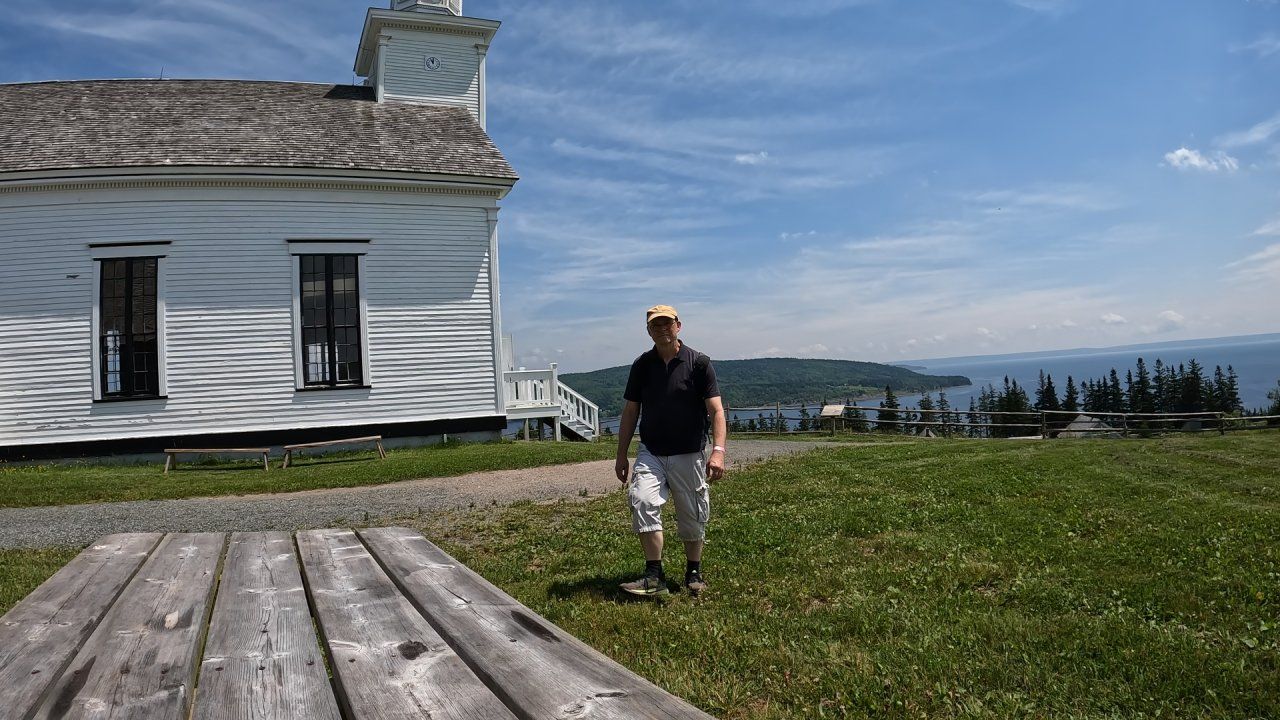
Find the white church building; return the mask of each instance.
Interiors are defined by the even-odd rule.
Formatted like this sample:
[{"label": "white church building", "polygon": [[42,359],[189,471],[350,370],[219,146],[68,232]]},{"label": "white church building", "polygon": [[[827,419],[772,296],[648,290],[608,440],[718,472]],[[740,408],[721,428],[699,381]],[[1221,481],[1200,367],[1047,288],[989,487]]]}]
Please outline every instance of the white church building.
[{"label": "white church building", "polygon": [[514,418],[551,417],[589,437],[599,425],[591,405],[556,382],[555,370],[517,371],[504,353],[498,287],[498,205],[518,177],[486,133],[486,52],[500,23],[462,16],[460,0],[394,0],[390,9],[369,9],[354,62],[363,85],[217,80],[98,80],[0,85],[0,460],[158,451],[166,447],[225,447],[309,442],[373,434],[390,438],[493,437]]}]

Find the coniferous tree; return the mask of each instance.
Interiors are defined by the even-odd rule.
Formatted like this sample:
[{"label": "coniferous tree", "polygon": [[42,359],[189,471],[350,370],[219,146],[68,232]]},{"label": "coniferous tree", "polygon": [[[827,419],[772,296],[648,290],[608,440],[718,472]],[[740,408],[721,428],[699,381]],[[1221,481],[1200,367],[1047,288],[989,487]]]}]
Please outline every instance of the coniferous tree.
[{"label": "coniferous tree", "polygon": [[1271,401],[1271,405],[1267,408],[1266,413],[1268,415],[1280,415],[1280,380],[1278,380],[1275,388],[1268,391],[1267,398]]},{"label": "coniferous tree", "polygon": [[845,427],[852,432],[859,433],[864,433],[868,432],[868,428],[864,412],[855,406],[850,400],[846,399],[846,404],[843,416],[845,419]]},{"label": "coniferous tree", "polygon": [[1206,380],[1203,374],[1203,367],[1192,357],[1181,374],[1180,391],[1181,406],[1179,412],[1199,412],[1205,409],[1205,395],[1204,391]]},{"label": "coniferous tree", "polygon": [[982,428],[976,427],[982,423],[982,417],[979,413],[975,397],[971,396],[966,421],[969,427],[965,428],[967,437],[983,437]]},{"label": "coniferous tree", "polygon": [[1053,382],[1051,374],[1047,376],[1041,369],[1034,407],[1039,410],[1044,411],[1056,411],[1061,409],[1057,394],[1056,388]]},{"label": "coniferous tree", "polygon": [[[919,411],[931,411],[935,409],[934,401],[929,393],[925,393],[921,398],[918,404]],[[931,413],[925,412],[919,412],[918,422],[927,423],[936,422],[937,416]],[[922,426],[917,426],[913,429],[920,431],[916,434],[922,434],[924,429],[930,426],[927,425]]]},{"label": "coniferous tree", "polygon": [[885,390],[886,392],[884,400],[880,402],[879,406],[881,409],[877,415],[877,430],[884,432],[897,432],[900,426],[896,422],[899,418],[898,410],[900,406],[897,398],[890,386],[886,386]]},{"label": "coniferous tree", "polygon": [[814,429],[810,414],[805,406],[801,405],[797,430],[801,432],[806,432]]},{"label": "coniferous tree", "polygon": [[1224,400],[1226,407],[1225,412],[1234,413],[1240,412],[1243,408],[1239,393],[1239,384],[1238,377],[1232,365],[1229,364],[1227,371],[1227,382]]},{"label": "coniferous tree", "polygon": [[1132,387],[1130,402],[1131,411],[1139,413],[1155,413],[1155,402],[1150,374],[1143,358],[1139,357],[1137,361],[1137,374]]},{"label": "coniferous tree", "polygon": [[1207,410],[1217,412],[1229,412],[1226,408],[1227,383],[1225,374],[1220,365],[1215,365],[1213,377],[1205,388]]},{"label": "coniferous tree", "polygon": [[1068,375],[1062,406],[1063,410],[1075,412],[1080,409],[1080,403],[1079,392],[1071,375]]},{"label": "coniferous tree", "polygon": [[1126,411],[1126,406],[1124,393],[1122,389],[1117,371],[1113,367],[1110,371],[1107,383],[1107,412],[1122,413]]},{"label": "coniferous tree", "polygon": [[945,392],[940,391],[937,405],[937,409],[941,412],[936,416],[938,422],[943,423],[939,426],[944,436],[950,436],[952,429],[952,425],[955,421],[953,412]]},{"label": "coniferous tree", "polygon": [[1171,408],[1170,397],[1170,387],[1168,375],[1168,369],[1163,363],[1161,359],[1157,358],[1154,365],[1155,371],[1153,379],[1153,401],[1154,411],[1162,413],[1169,412]]}]

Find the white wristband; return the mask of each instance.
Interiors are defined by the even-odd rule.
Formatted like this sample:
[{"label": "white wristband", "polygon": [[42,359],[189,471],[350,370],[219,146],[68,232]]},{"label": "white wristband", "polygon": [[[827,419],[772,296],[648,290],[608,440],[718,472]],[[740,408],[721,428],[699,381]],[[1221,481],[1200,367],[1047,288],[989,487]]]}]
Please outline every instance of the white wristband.
[{"label": "white wristband", "polygon": [[724,447],[723,446],[715,445],[717,446],[713,446],[713,452],[717,451],[724,452],[726,451]]}]

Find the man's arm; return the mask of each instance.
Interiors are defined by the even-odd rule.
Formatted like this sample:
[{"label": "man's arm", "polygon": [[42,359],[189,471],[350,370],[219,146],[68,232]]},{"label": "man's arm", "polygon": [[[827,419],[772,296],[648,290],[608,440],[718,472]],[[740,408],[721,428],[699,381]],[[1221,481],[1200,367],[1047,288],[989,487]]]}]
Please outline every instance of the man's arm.
[{"label": "man's arm", "polygon": [[711,426],[713,442],[713,450],[707,464],[708,478],[712,481],[720,479],[725,474],[725,453],[724,448],[727,436],[727,429],[726,416],[720,395],[705,399],[706,410],[711,419]]},{"label": "man's arm", "polygon": [[618,445],[615,472],[619,481],[625,483],[627,479],[628,469],[628,451],[636,426],[640,410],[640,404],[629,400],[624,402],[618,433]]}]

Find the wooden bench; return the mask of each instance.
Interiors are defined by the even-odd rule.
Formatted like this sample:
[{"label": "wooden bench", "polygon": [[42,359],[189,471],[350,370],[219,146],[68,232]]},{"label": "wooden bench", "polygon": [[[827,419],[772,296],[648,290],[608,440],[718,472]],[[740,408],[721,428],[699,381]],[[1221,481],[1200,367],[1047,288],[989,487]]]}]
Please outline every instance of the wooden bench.
[{"label": "wooden bench", "polygon": [[166,458],[164,472],[168,473],[170,469],[176,466],[176,455],[181,454],[260,454],[263,459],[264,471],[269,469],[269,456],[270,448],[210,448],[202,449],[180,448],[178,449],[165,449]]},{"label": "wooden bench", "polygon": [[289,467],[293,451],[311,448],[337,445],[367,443],[371,442],[376,443],[377,451],[380,459],[386,459],[386,454],[381,442],[381,435],[363,437],[342,439],[309,443],[293,444],[283,446],[284,454],[282,468]]},{"label": "wooden bench", "polygon": [[129,717],[138,720],[220,720],[233,717],[325,720],[426,717],[477,720],[528,718],[711,720],[709,716],[635,674],[549,622],[408,528],[344,529],[231,534],[197,533],[111,535],[100,539],[0,619],[0,718]]}]

